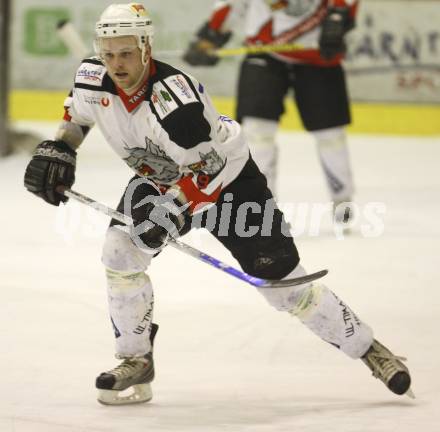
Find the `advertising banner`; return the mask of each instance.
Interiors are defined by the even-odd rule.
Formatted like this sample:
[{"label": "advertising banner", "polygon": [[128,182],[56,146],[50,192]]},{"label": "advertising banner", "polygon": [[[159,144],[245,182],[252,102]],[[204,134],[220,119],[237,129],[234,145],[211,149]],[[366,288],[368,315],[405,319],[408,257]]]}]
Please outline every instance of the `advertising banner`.
[{"label": "advertising banner", "polygon": [[[440,103],[440,1],[364,0],[360,4],[357,26],[348,36],[348,53],[346,63],[350,91],[353,101]],[[14,0],[13,5],[13,18],[11,48],[11,85],[17,89],[28,89],[69,90],[79,59],[74,59],[56,33],[58,22],[68,19],[72,22],[92,53],[92,45],[94,24],[103,10],[112,1],[94,0],[77,0],[73,3],[53,0]],[[157,58],[182,68],[206,84],[212,95],[234,96],[240,57],[223,59],[217,68],[191,68],[181,61],[181,54],[199,27],[208,16],[213,2],[202,0],[188,0],[170,1],[150,0],[144,3],[150,11],[156,27],[154,50]],[[239,46],[243,37],[238,30],[227,47]]]}]

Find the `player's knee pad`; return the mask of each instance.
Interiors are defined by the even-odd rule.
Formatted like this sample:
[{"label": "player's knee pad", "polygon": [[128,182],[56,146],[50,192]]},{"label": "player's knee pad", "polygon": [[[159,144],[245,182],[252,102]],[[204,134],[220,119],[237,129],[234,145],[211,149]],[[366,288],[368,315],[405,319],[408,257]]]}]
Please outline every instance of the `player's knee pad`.
[{"label": "player's knee pad", "polygon": [[267,178],[269,190],[270,188],[274,194],[276,192],[276,188],[277,178],[276,180],[278,155],[275,137],[278,125],[277,121],[250,117],[245,117],[242,122],[242,126],[245,137],[249,145],[252,156],[261,171]]},{"label": "player's knee pad", "polygon": [[[310,283],[301,285],[278,288],[259,288],[258,290],[265,298],[269,305],[280,311],[290,311],[294,308],[298,301],[302,296],[304,291],[311,287]],[[285,278],[291,278],[300,277],[306,275],[304,268],[299,263],[295,267]]]},{"label": "player's knee pad", "polygon": [[135,297],[141,294],[145,297],[148,292],[148,297],[152,295],[152,285],[149,276],[144,272],[126,272],[113,270],[107,267],[106,269],[107,285],[108,291],[111,296],[115,296],[122,295],[127,296],[127,295]]},{"label": "player's knee pad", "polygon": [[253,117],[244,117],[242,124],[242,128],[247,140],[252,147],[259,148],[275,148],[276,142],[275,138],[278,126],[277,121]]},{"label": "player's knee pad", "polygon": [[249,249],[243,250],[238,258],[241,266],[245,272],[253,276],[265,279],[271,279],[276,280],[284,278],[287,275],[296,267],[299,262],[299,255],[292,238],[288,237],[275,238],[269,237],[262,237],[257,240],[253,249]]},{"label": "player's knee pad", "polygon": [[321,149],[327,149],[331,148],[335,149],[342,148],[346,146],[346,134],[345,127],[341,126],[331,128],[313,131],[309,132],[314,136],[319,151]]},{"label": "player's knee pad", "polygon": [[133,273],[146,271],[151,261],[152,256],[143,252],[135,245],[131,239],[129,234],[117,226],[112,226],[107,231],[102,254],[102,263],[108,268],[115,271]]}]

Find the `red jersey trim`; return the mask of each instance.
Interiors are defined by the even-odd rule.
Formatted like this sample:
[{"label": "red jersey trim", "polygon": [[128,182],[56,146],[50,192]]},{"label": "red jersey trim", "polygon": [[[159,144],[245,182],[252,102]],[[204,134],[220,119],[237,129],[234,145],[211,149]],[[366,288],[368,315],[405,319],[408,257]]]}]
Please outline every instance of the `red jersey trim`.
[{"label": "red jersey trim", "polygon": [[231,7],[229,6],[225,6],[214,12],[209,21],[209,27],[214,30],[219,30],[223,24],[225,20],[231,9]]},{"label": "red jersey trim", "polygon": [[[276,37],[273,37],[272,28],[272,19],[264,24],[256,36],[246,40],[247,45],[267,44],[279,44],[292,43],[295,39],[319,26],[326,14],[329,4],[328,0],[322,0],[320,5],[313,15],[293,28]],[[322,66],[334,66],[340,64],[344,55],[338,55],[330,60],[326,60],[321,57],[318,49],[312,48],[310,49],[298,50],[275,53],[271,54],[280,59],[287,61],[312,64]]]},{"label": "red jersey trim", "polygon": [[181,190],[184,194],[187,200],[190,204],[190,208],[191,214],[197,206],[202,203],[213,203],[217,201],[220,195],[222,189],[221,185],[216,188],[213,193],[209,194],[209,195],[204,193],[197,187],[193,181],[192,175],[182,177],[177,183]]},{"label": "red jersey trim", "polygon": [[[307,20],[302,22],[290,30],[289,30],[274,38],[272,34],[268,35],[268,31],[272,29],[272,20],[263,26],[257,36],[247,39],[248,44],[254,44],[259,42],[267,43],[280,44],[292,42],[293,40],[315,28],[321,23],[327,11],[327,0],[322,0],[321,4],[314,14],[310,16]],[[270,39],[268,40],[269,35]]]},{"label": "red jersey trim", "polygon": [[153,59],[151,57],[151,62],[150,69],[149,73],[145,80],[141,83],[137,90],[130,95],[127,95],[124,90],[117,86],[116,87],[118,94],[127,110],[130,114],[133,111],[141,104],[148,89],[148,81],[151,76],[155,75],[156,71],[156,66]]},{"label": "red jersey trim", "polygon": [[68,107],[64,107],[64,113],[63,120],[70,122],[72,118],[69,114],[68,111]]}]

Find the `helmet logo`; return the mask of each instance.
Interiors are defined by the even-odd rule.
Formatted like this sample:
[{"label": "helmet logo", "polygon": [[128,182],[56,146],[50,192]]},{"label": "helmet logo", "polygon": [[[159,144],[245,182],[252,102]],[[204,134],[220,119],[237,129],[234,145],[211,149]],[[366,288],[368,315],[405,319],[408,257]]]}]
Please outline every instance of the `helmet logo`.
[{"label": "helmet logo", "polygon": [[103,97],[101,100],[101,104],[105,107],[108,107],[110,103],[110,101],[107,97]]},{"label": "helmet logo", "polygon": [[147,12],[145,8],[142,4],[138,4],[134,3],[130,5],[136,12],[137,13],[141,16],[147,16]]}]

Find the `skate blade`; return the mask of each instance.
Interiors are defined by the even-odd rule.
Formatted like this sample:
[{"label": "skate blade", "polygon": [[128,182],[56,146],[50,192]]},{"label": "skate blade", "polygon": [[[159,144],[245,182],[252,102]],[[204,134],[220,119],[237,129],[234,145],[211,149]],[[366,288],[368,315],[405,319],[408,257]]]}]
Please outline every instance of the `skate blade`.
[{"label": "skate blade", "polygon": [[152,399],[152,392],[150,384],[138,384],[123,390],[111,390],[97,389],[99,390],[97,399],[99,403],[106,405],[124,405],[148,402],[148,401]]}]

